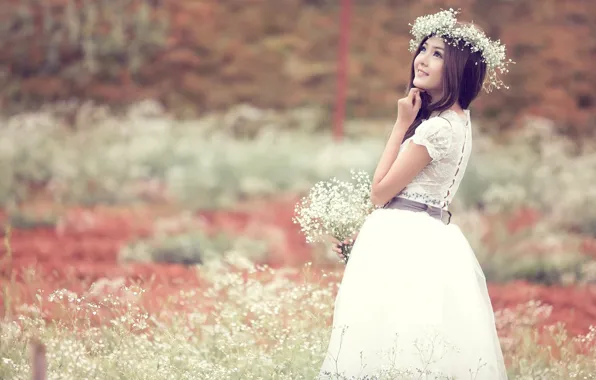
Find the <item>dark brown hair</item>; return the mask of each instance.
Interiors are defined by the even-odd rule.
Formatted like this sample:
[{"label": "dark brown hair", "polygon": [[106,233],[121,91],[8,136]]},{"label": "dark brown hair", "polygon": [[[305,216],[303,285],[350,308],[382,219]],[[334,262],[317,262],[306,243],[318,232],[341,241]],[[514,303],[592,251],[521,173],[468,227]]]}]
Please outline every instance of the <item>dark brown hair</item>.
[{"label": "dark brown hair", "polygon": [[[413,135],[417,127],[435,111],[445,111],[458,102],[463,109],[467,109],[471,103],[478,95],[482,88],[486,73],[486,64],[482,61],[481,52],[472,52],[469,47],[460,42],[454,45],[452,40],[445,36],[441,36],[445,42],[445,51],[443,73],[443,96],[439,99],[431,99],[429,94],[422,92],[421,95],[422,105],[415,119],[408,129],[403,140],[404,141]],[[415,53],[412,60],[410,81],[406,93],[415,86],[413,83],[415,75],[414,61],[425,43],[431,35],[422,40]]]}]

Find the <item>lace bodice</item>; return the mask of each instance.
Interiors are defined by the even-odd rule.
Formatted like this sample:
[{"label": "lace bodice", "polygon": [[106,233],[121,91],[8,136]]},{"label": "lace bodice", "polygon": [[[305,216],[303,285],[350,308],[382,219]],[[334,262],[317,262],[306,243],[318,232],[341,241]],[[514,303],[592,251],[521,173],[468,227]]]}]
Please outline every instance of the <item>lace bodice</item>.
[{"label": "lace bodice", "polygon": [[446,210],[454,197],[464,176],[472,148],[471,124],[469,110],[464,110],[465,117],[451,110],[433,114],[418,126],[414,135],[402,143],[400,151],[411,141],[415,143],[426,147],[432,160],[397,196],[413,200],[437,207],[441,207]]}]

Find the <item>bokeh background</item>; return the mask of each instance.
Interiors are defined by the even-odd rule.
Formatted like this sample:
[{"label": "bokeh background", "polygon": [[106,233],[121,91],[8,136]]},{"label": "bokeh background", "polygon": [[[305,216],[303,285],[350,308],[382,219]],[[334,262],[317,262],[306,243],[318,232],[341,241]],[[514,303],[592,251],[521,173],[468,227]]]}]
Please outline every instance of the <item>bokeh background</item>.
[{"label": "bokeh background", "polygon": [[[0,250],[1,315],[5,321],[0,344],[0,377],[17,378],[30,370],[28,356],[12,347],[26,347],[30,336],[44,337],[50,348],[65,347],[65,332],[54,325],[55,320],[79,320],[70,307],[47,302],[49,296],[78,299],[110,294],[129,297],[133,285],[144,289],[139,311],[156,318],[171,295],[191,291],[193,302],[177,300],[169,310],[193,310],[217,303],[205,285],[234,273],[251,273],[249,262],[268,269],[259,281],[288,276],[294,285],[304,282],[304,267],[319,281],[339,280],[344,267],[326,246],[308,246],[292,219],[296,202],[319,180],[348,176],[350,169],[373,172],[394,118],[396,100],[403,96],[409,76],[409,25],[419,16],[446,8],[461,8],[461,19],[473,20],[493,38],[502,40],[515,64],[504,79],[511,89],[481,95],[471,108],[474,125],[474,154],[453,206],[454,218],[470,241],[485,272],[495,310],[510,310],[522,305],[548,305],[530,334],[557,323],[563,323],[569,338],[590,332],[590,325],[596,325],[596,143],[594,135],[596,120],[596,3],[584,0],[414,0],[5,0],[0,15],[0,217],[5,242]],[[204,378],[307,378],[316,371],[321,350],[315,350],[309,363],[288,361],[284,371],[268,361],[257,370],[208,350],[206,360],[224,367],[204,371]],[[545,343],[538,339],[534,350],[519,351],[506,333],[512,327],[504,322],[502,330],[511,374],[539,376],[522,365],[522,358],[541,357],[539,368],[569,379],[565,364],[552,364],[537,353]],[[81,368],[65,354],[59,358],[63,366],[74,366],[74,377],[119,378],[105,367],[100,354],[88,353],[87,359],[96,361],[95,370]],[[103,318],[85,314],[84,322],[103,327],[122,308],[102,305]],[[6,330],[23,315],[35,322],[36,329]],[[316,326],[325,338],[331,313]],[[325,309],[331,312],[335,288],[331,288]],[[234,377],[231,367],[246,369],[244,377]],[[158,352],[145,347],[144,354],[158,361]],[[341,53],[342,34],[348,43],[344,62]],[[303,310],[300,301],[286,305],[289,310]],[[162,367],[181,377],[180,367]],[[594,356],[580,363],[586,371]],[[242,302],[240,308],[250,308],[249,297]],[[233,280],[218,288],[233,289]]]}]

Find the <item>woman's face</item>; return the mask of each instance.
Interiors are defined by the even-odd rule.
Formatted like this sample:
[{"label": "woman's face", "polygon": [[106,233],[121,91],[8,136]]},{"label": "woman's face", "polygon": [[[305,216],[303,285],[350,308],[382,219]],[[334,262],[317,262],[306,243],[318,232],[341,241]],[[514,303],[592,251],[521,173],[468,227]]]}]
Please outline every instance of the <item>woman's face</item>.
[{"label": "woman's face", "polygon": [[415,76],[413,81],[413,85],[418,88],[424,90],[428,93],[435,99],[440,98],[442,92],[443,74],[445,50],[445,43],[441,38],[433,36],[426,40],[418,55],[414,60],[414,70]]}]

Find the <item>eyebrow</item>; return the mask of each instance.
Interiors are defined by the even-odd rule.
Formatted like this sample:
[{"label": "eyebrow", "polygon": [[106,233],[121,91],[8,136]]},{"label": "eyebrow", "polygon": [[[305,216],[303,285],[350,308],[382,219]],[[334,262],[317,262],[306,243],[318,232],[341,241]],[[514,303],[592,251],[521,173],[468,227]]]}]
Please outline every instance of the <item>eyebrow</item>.
[{"label": "eyebrow", "polygon": [[[434,45],[430,45],[436,49],[439,49],[444,51],[444,48],[439,46]],[[426,42],[423,44],[428,46],[428,43]]]}]

